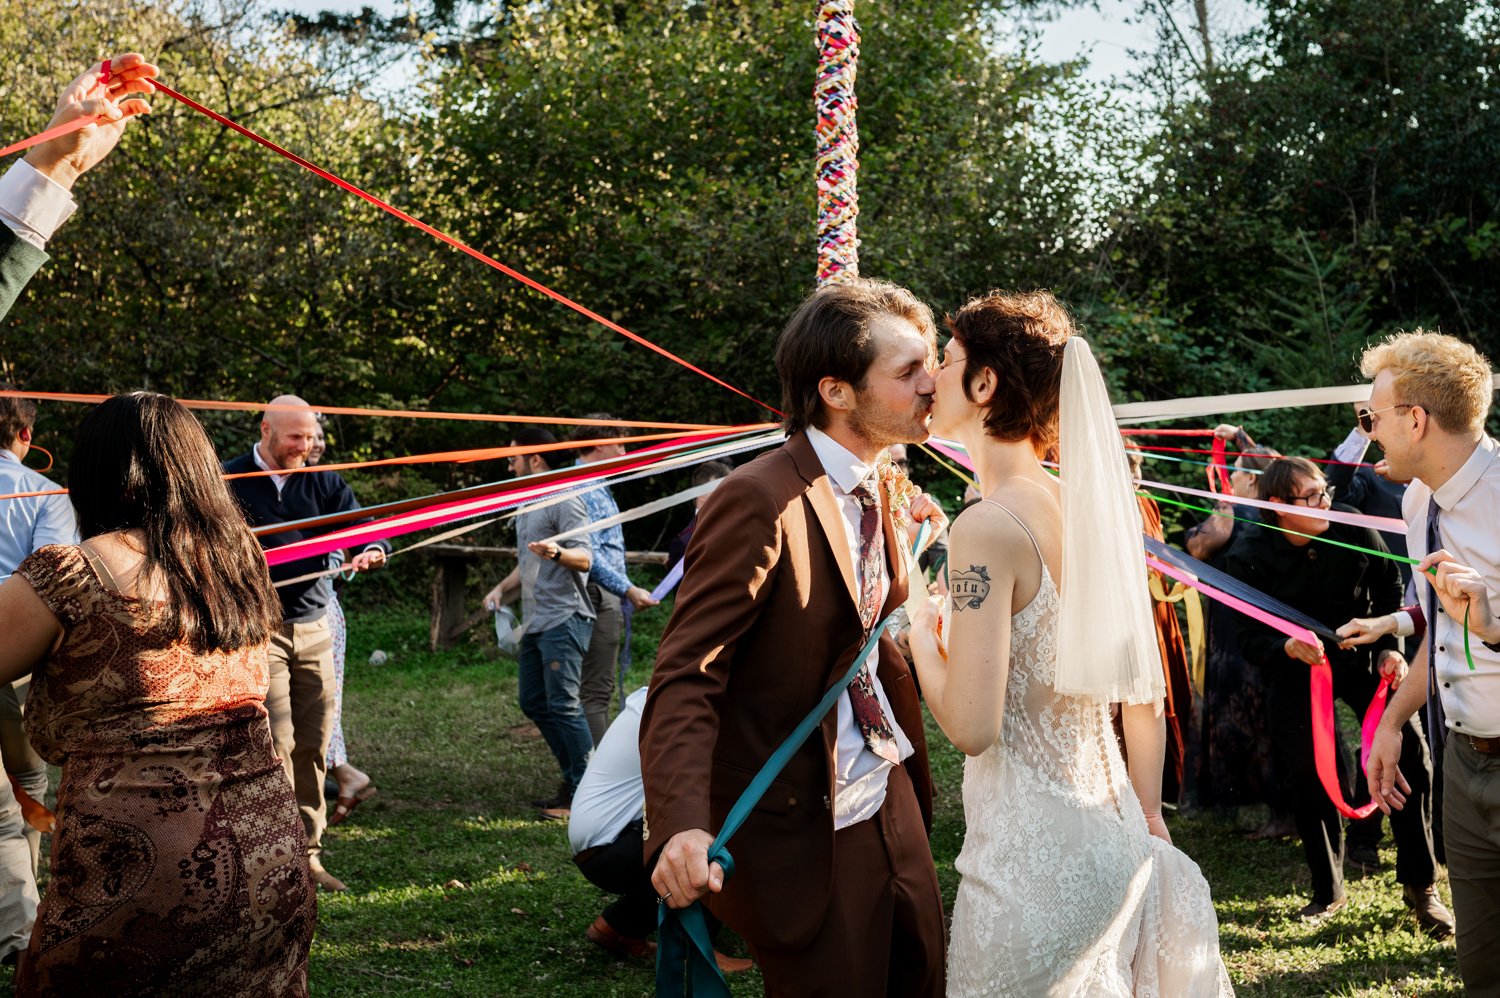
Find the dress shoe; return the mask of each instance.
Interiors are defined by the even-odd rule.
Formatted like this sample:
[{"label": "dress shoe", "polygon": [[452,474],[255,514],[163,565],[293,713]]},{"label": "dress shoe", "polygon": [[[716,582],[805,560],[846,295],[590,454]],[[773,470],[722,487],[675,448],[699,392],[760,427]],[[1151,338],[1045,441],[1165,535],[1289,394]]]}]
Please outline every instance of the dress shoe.
[{"label": "dress shoe", "polygon": [[715,958],[720,971],[727,974],[744,972],[750,970],[754,965],[753,959],[732,957],[715,950]]},{"label": "dress shoe", "polygon": [[1414,911],[1423,930],[1433,939],[1443,939],[1453,934],[1455,928],[1454,917],[1438,896],[1433,885],[1419,888],[1408,885],[1402,889],[1406,905]]},{"label": "dress shoe", "polygon": [[1351,846],[1347,850],[1346,857],[1350,864],[1357,867],[1367,873],[1379,870],[1382,866],[1382,861],[1377,848],[1368,846]]},{"label": "dress shoe", "polygon": [[333,892],[342,892],[348,890],[344,883],[324,869],[319,861],[314,859],[309,862],[311,877],[316,885],[326,891]]},{"label": "dress shoe", "polygon": [[545,820],[566,823],[570,821],[571,813],[570,807],[564,806],[560,807],[552,807],[540,808],[538,811],[539,816]]},{"label": "dress shoe", "polygon": [[1320,922],[1330,916],[1344,908],[1347,904],[1347,897],[1342,896],[1327,904],[1324,904],[1314,901],[1303,907],[1298,913],[1299,918],[1305,922]]},{"label": "dress shoe", "polygon": [[647,940],[623,935],[613,928],[601,914],[586,931],[586,939],[610,953],[621,958],[635,958],[653,956],[656,950],[656,944]]}]

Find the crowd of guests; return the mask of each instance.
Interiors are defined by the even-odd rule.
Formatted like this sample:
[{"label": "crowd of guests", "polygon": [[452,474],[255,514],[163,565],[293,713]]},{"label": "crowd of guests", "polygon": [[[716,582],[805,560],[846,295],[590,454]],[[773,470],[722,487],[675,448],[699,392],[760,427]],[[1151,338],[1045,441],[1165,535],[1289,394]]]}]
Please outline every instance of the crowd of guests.
[{"label": "crowd of guests", "polygon": [[[349,762],[342,724],[345,625],[331,572],[379,569],[388,543],[267,569],[262,549],[299,540],[361,518],[355,493],[335,471],[304,472],[323,459],[327,430],[310,404],[291,394],[273,399],[248,450],[222,464],[198,420],[170,397],[139,391],[108,399],[82,419],[68,464],[69,493],[0,502],[0,614],[9,631],[0,653],[0,748],[9,780],[0,786],[0,958],[18,958],[17,993],[304,993],[317,890],[345,889],[323,863],[322,834],[375,793],[374,780]],[[1170,603],[1157,605],[1168,736],[1159,797],[1167,804],[1268,804],[1271,817],[1255,834],[1300,836],[1313,889],[1300,917],[1321,920],[1345,905],[1344,862],[1376,868],[1386,815],[1396,844],[1396,879],[1419,924],[1437,938],[1456,932],[1460,969],[1470,994],[1500,996],[1500,632],[1489,594],[1500,574],[1500,445],[1484,431],[1493,391],[1488,361],[1454,337],[1420,332],[1396,336],[1366,352],[1362,371],[1374,384],[1349,437],[1323,462],[1281,455],[1230,425],[1215,431],[1235,448],[1230,492],[1271,504],[1259,510],[1227,503],[1185,534],[1186,551],[1313,619],[1340,640],[1309,645],[1216,605],[1211,612],[1203,696],[1193,697],[1186,646]],[[534,801],[542,817],[566,822],[576,865],[588,879],[618,897],[587,928],[588,939],[619,956],[647,956],[659,898],[645,859],[647,827],[640,741],[644,690],[619,697],[617,667],[627,613],[659,602],[630,578],[620,525],[590,528],[620,511],[604,486],[519,511],[517,568],[484,598],[492,609],[520,600],[519,703],[558,763],[559,783]],[[54,124],[102,113],[102,123],[40,145],[0,179],[0,316],[43,260],[46,241],[72,210],[71,184],[112,149],[156,69],[133,53],[81,76],[64,92]],[[1393,692],[1363,768],[1340,752],[1337,764],[1346,799],[1380,808],[1347,831],[1314,769],[1309,670],[1327,658],[1335,695],[1361,716],[1384,678]],[[34,445],[34,404],[0,398],[0,490],[49,492],[52,482],[21,464]],[[563,467],[554,435],[531,426],[514,433],[516,476],[544,475]],[[606,413],[575,435],[576,464],[586,467],[624,453]],[[1327,520],[1312,511],[1332,509],[1404,519],[1404,537]],[[36,885],[40,835],[52,832],[52,880],[40,901]],[[61,766],[56,816],[45,807],[48,762]],[[1143,527],[1162,540],[1161,511],[1142,501]],[[695,485],[731,475],[725,464],[701,465]],[[1434,890],[1446,863],[1456,915]],[[690,549],[696,519],[673,543],[674,557]],[[751,963],[717,954],[722,970],[745,970]],[[1393,549],[1419,561],[1418,571],[1385,556]],[[941,589],[946,565],[928,563]],[[1385,457],[1365,464],[1370,441]],[[888,463],[907,465],[904,446]]]}]

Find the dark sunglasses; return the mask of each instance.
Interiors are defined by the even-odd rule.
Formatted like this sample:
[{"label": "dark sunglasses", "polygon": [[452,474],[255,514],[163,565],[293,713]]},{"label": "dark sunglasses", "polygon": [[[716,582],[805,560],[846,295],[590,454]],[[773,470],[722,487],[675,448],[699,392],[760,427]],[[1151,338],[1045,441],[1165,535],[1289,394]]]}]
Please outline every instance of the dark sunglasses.
[{"label": "dark sunglasses", "polygon": [[1367,434],[1373,432],[1375,415],[1392,409],[1411,408],[1416,404],[1399,403],[1378,410],[1360,409],[1357,413],[1357,418],[1360,429]]}]

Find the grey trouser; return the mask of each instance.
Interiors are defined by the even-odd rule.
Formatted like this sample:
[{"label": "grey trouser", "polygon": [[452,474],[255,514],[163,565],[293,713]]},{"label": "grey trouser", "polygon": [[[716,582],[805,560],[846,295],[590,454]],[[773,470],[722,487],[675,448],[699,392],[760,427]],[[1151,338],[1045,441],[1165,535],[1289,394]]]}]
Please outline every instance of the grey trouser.
[{"label": "grey trouser", "polygon": [[[35,878],[39,859],[40,833],[25,822],[8,778],[0,784],[0,957],[26,949],[36,916],[39,899]],[[5,769],[35,801],[43,802],[48,782],[46,763],[32,750],[22,728],[22,707],[29,684],[29,678],[18,688],[13,684],[0,685],[0,752],[3,756]]]},{"label": "grey trouser", "polygon": [[1456,926],[1456,949],[1465,992],[1470,998],[1500,998],[1500,756],[1478,753],[1465,737],[1449,731],[1445,748],[1443,814],[1446,849]]},{"label": "grey trouser", "polygon": [[274,747],[292,784],[308,840],[309,855],[316,856],[321,850],[321,836],[328,822],[324,783],[327,771],[326,757],[332,732],[335,704],[335,681],[331,632],[326,617],[308,623],[282,623],[269,648],[270,683],[266,701]]},{"label": "grey trouser", "polygon": [[591,639],[583,661],[580,696],[594,746],[599,745],[609,725],[609,715],[614,693],[618,657],[623,621],[620,598],[590,583],[587,590],[596,613]]}]

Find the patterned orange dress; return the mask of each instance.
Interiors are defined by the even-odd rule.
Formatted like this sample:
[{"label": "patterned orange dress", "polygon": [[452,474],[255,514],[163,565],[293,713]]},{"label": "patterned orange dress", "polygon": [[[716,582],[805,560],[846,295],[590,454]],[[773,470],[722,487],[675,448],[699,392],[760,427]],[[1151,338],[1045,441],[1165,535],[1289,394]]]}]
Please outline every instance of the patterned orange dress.
[{"label": "patterned orange dress", "polygon": [[34,674],[24,724],[39,754],[62,767],[49,884],[16,979],[17,995],[215,995],[304,996],[317,903],[306,860],[305,837],[291,787],[273,751],[264,699],[269,678],[265,645],[224,653],[197,654],[159,626],[159,605],[106,590],[80,547],[52,545],[34,552],[18,569],[64,626],[63,643]]}]

